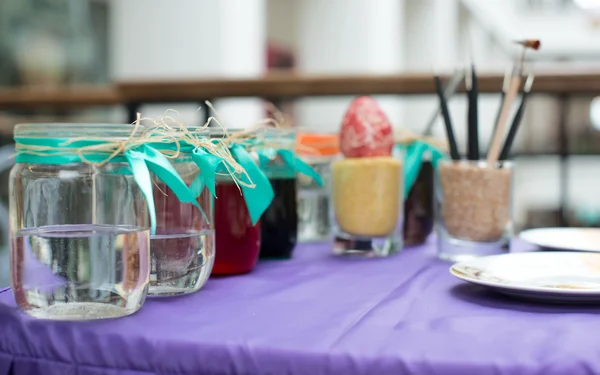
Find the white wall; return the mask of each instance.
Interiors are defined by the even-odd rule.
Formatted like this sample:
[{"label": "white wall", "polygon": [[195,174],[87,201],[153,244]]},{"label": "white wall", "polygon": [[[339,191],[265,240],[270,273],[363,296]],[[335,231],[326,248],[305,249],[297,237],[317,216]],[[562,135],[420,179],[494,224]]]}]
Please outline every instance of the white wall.
[{"label": "white wall", "polygon": [[[190,79],[208,77],[254,77],[262,75],[266,69],[265,57],[266,41],[266,0],[173,0],[168,2],[161,0],[113,0],[111,4],[111,55],[110,68],[112,78],[116,80],[133,80]],[[255,98],[221,100],[215,103],[222,120],[232,127],[244,127],[252,124],[264,116],[263,104]],[[190,124],[197,124],[202,120],[196,105],[145,106],[142,115],[153,117],[160,115],[167,108],[178,110],[183,121]]]},{"label": "white wall", "polygon": [[[298,9],[294,16],[298,18],[297,45],[298,71],[308,74],[375,74],[398,73],[403,70],[404,38],[403,32],[404,8],[404,0],[379,0],[375,2],[370,0],[302,0],[297,3]],[[339,97],[335,98],[306,98],[298,100],[295,111],[298,125],[312,129],[321,129],[327,131],[336,131],[352,97]],[[398,124],[402,122],[402,103],[397,97],[377,97],[392,123]]]}]

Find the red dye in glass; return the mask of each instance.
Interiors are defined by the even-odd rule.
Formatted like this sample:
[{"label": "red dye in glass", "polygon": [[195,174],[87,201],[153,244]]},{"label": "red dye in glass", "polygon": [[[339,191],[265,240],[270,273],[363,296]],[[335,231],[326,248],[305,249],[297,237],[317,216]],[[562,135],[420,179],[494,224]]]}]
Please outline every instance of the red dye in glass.
[{"label": "red dye in glass", "polygon": [[214,215],[216,250],[212,275],[230,275],[247,273],[253,269],[258,259],[260,247],[260,222],[253,226],[244,198],[239,189],[234,183],[220,182],[216,185],[216,198],[214,202]]}]

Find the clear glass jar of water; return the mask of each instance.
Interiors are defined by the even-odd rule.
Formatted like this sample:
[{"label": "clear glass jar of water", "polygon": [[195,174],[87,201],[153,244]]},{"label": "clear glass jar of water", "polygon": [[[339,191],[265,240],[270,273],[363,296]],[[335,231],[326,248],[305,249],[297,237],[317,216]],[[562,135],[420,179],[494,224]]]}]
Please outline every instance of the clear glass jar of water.
[{"label": "clear glass jar of water", "polygon": [[326,241],[330,239],[331,235],[330,194],[331,164],[339,155],[338,136],[334,134],[318,134],[298,133],[297,138],[297,152],[301,159],[313,168],[322,177],[323,183],[321,187],[313,179],[303,175],[298,175],[298,242],[311,242]]},{"label": "clear glass jar of water", "polygon": [[[205,186],[198,196],[197,201],[202,210],[190,203],[182,203],[166,184],[154,175],[153,182],[153,193],[156,210],[157,226],[155,234],[151,236],[151,263],[149,296],[170,296],[191,293],[199,290],[207,281],[213,268],[215,253],[215,233],[213,215],[213,200],[209,190]],[[200,174],[199,168],[189,156],[183,155],[172,161],[172,165],[186,184],[191,186]]]},{"label": "clear glass jar of water", "polygon": [[[12,169],[10,179],[10,209],[11,284],[18,306],[29,315],[43,319],[80,320],[120,317],[134,313],[142,306],[148,290],[150,236],[147,203],[133,176],[131,168],[121,154],[102,164],[85,163],[73,150],[62,150],[60,146],[86,138],[113,140],[124,140],[132,134],[132,125],[56,124],[22,124],[15,127],[17,150],[16,164]],[[59,150],[55,155],[42,146],[50,144]],[[27,153],[20,151],[19,144],[31,144]],[[95,160],[106,158],[105,154]]]}]

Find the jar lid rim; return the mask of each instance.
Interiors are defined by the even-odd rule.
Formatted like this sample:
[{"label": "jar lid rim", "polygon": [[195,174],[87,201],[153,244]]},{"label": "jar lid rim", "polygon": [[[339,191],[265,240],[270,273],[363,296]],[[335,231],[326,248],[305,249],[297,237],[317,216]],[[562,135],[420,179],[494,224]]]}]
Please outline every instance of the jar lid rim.
[{"label": "jar lid rim", "polygon": [[[14,137],[57,137],[61,131],[71,133],[65,136],[75,137],[89,134],[92,135],[100,132],[104,136],[116,136],[114,137],[130,136],[136,125],[128,124],[106,123],[21,123],[14,126]],[[140,126],[140,133],[145,128]]]}]

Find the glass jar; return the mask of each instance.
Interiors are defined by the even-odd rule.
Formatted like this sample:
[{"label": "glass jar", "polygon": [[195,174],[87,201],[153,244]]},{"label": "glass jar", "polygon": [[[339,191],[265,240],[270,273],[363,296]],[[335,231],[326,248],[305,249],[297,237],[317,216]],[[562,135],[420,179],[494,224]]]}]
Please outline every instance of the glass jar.
[{"label": "glass jar", "polygon": [[[202,210],[190,203],[181,202],[172,190],[157,177],[153,175],[153,192],[157,224],[155,233],[151,237],[151,263],[149,296],[170,296],[190,293],[198,291],[206,282],[212,271],[215,253],[215,232],[212,213],[212,198],[209,190],[205,186],[198,197],[197,201]],[[189,155],[183,155],[172,161],[173,166],[188,187],[196,180],[200,173],[199,169]]]},{"label": "glass jar", "polygon": [[334,226],[334,253],[339,255],[388,256],[399,252],[403,245],[403,219],[404,195],[403,158],[400,151],[394,150],[394,156],[384,157],[341,158],[332,164],[332,212],[335,219]]},{"label": "glass jar", "polygon": [[290,167],[276,150],[285,150],[295,152],[295,133],[288,129],[271,129],[266,133],[265,144],[274,146],[273,148],[257,149],[267,156],[262,159],[261,167],[271,183],[274,194],[273,200],[261,218],[261,236],[260,259],[286,259],[291,257],[297,242],[298,224],[297,195],[297,182],[295,169]]},{"label": "glass jar", "polygon": [[331,164],[339,153],[339,137],[334,134],[313,134],[305,133],[297,135],[297,153],[301,159],[316,171],[322,178],[323,182],[321,186],[313,179],[308,176],[300,174],[298,176],[298,242],[304,242],[324,241],[329,239],[331,233],[330,212],[330,186]]},{"label": "glass jar", "polygon": [[[216,246],[216,255],[212,275],[221,276],[243,274],[252,271],[258,260],[261,243],[261,224],[260,217],[271,201],[269,197],[271,191],[268,180],[258,166],[257,156],[250,153],[250,147],[254,142],[255,133],[239,130],[228,130],[228,134],[235,138],[241,135],[240,142],[230,147],[231,155],[245,170],[252,181],[256,185],[254,189],[246,189],[242,186],[238,186],[229,175],[223,174],[217,175],[215,188],[214,215]],[[214,129],[211,134],[212,139],[221,139],[225,137],[225,133],[221,130]],[[267,199],[263,200],[261,195],[265,187]]]},{"label": "glass jar", "polygon": [[28,314],[38,318],[68,320],[81,320],[119,317],[134,313],[142,306],[148,289],[150,236],[147,203],[134,178],[132,170],[123,156],[117,155],[109,162],[98,165],[89,163],[106,159],[107,154],[86,156],[87,163],[82,161],[81,157],[64,144],[83,138],[125,140],[132,132],[132,125],[58,124],[24,124],[14,127],[17,155],[10,177],[10,207],[11,281],[16,301],[19,307]]}]

